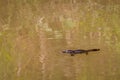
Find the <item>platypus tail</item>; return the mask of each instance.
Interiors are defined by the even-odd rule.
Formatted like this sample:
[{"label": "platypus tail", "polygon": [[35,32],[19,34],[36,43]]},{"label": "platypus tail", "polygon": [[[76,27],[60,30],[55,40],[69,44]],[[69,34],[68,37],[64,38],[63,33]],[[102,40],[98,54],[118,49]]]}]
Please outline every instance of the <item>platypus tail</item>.
[{"label": "platypus tail", "polygon": [[100,49],[91,49],[87,50],[88,52],[95,51],[100,51]]}]

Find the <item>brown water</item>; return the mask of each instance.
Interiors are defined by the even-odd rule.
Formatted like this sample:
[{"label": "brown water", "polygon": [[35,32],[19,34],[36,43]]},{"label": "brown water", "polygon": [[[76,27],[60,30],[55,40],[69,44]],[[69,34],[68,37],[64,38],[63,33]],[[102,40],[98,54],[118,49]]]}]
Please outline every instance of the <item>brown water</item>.
[{"label": "brown water", "polygon": [[[119,80],[120,78],[120,67],[119,69],[120,63],[120,23],[120,1],[116,0],[112,1],[113,0],[84,0],[86,1],[80,0],[23,0],[0,0],[0,80]],[[94,48],[98,48],[101,50],[97,52],[90,52],[88,55],[84,54],[78,54],[74,56],[70,56],[69,54],[64,54],[60,51],[68,49],[92,49]]]}]

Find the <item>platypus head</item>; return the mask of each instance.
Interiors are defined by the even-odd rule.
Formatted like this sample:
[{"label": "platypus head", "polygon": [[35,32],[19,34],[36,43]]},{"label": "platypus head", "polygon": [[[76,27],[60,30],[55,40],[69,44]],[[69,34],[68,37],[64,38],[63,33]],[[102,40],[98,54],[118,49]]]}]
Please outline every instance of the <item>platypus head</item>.
[{"label": "platypus head", "polygon": [[64,50],[61,52],[66,53],[73,53],[75,51],[71,50]]}]

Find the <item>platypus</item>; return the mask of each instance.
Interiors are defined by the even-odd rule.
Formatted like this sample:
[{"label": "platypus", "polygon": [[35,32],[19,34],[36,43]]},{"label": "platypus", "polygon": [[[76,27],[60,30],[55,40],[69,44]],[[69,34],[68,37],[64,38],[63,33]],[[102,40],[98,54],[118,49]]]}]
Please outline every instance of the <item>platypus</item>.
[{"label": "platypus", "polygon": [[81,54],[86,53],[84,54],[88,55],[88,52],[97,51],[101,50],[99,49],[90,49],[88,50],[79,49],[75,50],[63,50],[62,53],[67,53],[71,55],[72,56],[74,56],[76,54]]}]

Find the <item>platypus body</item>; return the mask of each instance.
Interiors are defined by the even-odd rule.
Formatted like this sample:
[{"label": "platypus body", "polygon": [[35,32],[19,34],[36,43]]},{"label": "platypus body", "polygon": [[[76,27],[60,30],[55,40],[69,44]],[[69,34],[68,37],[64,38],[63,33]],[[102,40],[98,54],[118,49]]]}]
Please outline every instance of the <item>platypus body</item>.
[{"label": "platypus body", "polygon": [[66,53],[67,53],[71,55],[72,56],[74,56],[76,54],[81,54],[86,53],[84,54],[88,55],[88,52],[97,51],[101,50],[99,49],[92,49],[86,50],[78,49],[76,50],[64,50],[61,52]]}]

